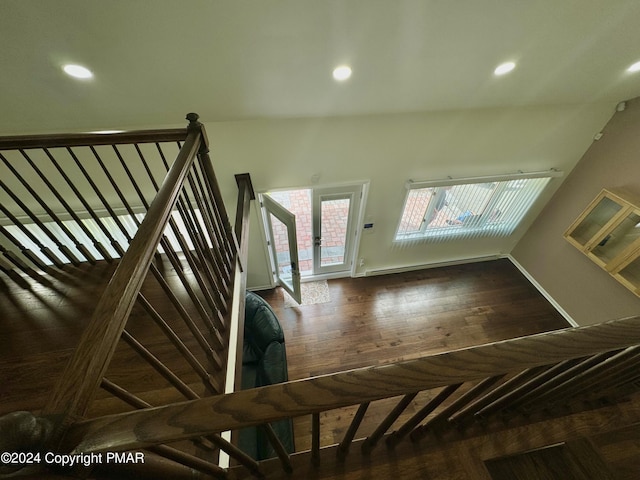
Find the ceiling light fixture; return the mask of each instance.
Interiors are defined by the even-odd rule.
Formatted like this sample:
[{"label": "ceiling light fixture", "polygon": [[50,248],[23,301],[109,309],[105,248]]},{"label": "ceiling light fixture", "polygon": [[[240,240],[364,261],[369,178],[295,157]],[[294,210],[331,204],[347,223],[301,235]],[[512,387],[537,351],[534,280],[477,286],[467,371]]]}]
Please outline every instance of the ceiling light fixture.
[{"label": "ceiling light fixture", "polygon": [[516,64],[513,62],[505,62],[497,67],[494,71],[494,74],[499,76],[510,72],[515,68]]},{"label": "ceiling light fixture", "polygon": [[64,72],[69,75],[75,78],[82,79],[89,79],[93,77],[93,73],[85,67],[78,65],[68,64],[63,67]]},{"label": "ceiling light fixture", "polygon": [[338,81],[342,81],[346,80],[351,77],[352,72],[351,68],[348,66],[339,66],[333,70],[333,75],[334,79]]},{"label": "ceiling light fixture", "polygon": [[640,71],[640,61],[638,61],[627,68],[627,71],[630,72],[636,72]]}]

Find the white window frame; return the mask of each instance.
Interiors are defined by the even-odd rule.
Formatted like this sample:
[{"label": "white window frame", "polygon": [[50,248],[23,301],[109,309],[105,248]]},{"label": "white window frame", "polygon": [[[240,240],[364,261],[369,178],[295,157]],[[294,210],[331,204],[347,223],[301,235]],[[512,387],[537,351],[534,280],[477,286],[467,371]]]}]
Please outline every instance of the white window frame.
[{"label": "white window frame", "polygon": [[[463,178],[416,182],[411,180],[406,183],[407,191],[393,241],[399,243],[419,241],[424,242],[434,242],[465,238],[492,237],[503,237],[511,235],[526,214],[535,204],[539,196],[547,187],[551,179],[562,176],[563,172],[553,169],[547,171]],[[459,186],[470,186],[476,184],[494,184],[493,188],[478,214],[473,216],[473,221],[449,221],[445,224],[431,225],[437,202],[449,209],[445,196],[449,188]],[[432,197],[424,208],[424,213],[420,208],[417,213],[408,211],[410,197],[411,193],[421,189],[424,190],[431,189]],[[526,189],[512,199],[516,203],[506,216],[497,208],[508,193],[514,191],[515,181],[520,181]],[[414,221],[420,219],[420,227],[407,231],[406,219],[412,212]],[[505,217],[501,220],[490,213],[494,212]],[[539,179],[534,183],[527,180]]]}]

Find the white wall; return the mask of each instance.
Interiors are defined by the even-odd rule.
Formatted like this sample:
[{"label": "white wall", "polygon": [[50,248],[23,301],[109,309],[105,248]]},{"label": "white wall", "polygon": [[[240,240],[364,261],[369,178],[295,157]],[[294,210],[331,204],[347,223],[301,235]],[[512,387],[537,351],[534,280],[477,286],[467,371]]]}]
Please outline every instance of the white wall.
[{"label": "white wall", "polygon": [[[357,270],[360,275],[368,270],[411,266],[499,253],[509,253],[540,210],[542,203],[509,239],[468,241],[436,245],[420,245],[402,249],[391,247],[405,195],[404,183],[409,179],[420,180],[495,174],[556,168],[569,172],[591,143],[593,135],[599,131],[613,113],[614,105],[595,104],[587,106],[564,106],[437,112],[396,115],[319,119],[258,120],[237,122],[205,123],[211,143],[211,152],[220,185],[232,214],[235,207],[236,188],[233,174],[250,172],[256,191],[287,187],[311,186],[311,175],[320,174],[320,185],[362,180],[371,181],[365,215],[375,219],[375,233],[362,236],[359,257],[365,258],[365,266]],[[260,218],[253,209],[252,217],[248,287],[269,285],[269,271],[258,223]],[[541,203],[550,198],[550,190]],[[560,179],[551,190],[559,187]]]},{"label": "white wall", "polygon": [[[568,173],[591,144],[593,135],[599,131],[613,113],[615,105],[593,104],[585,106],[561,106],[470,110],[355,117],[260,120],[216,123],[203,118],[210,140],[212,157],[222,191],[232,217],[235,209],[237,189],[233,174],[250,172],[256,190],[310,186],[312,174],[320,174],[320,185],[369,180],[370,186],[365,215],[375,220],[375,232],[362,236],[358,257],[364,259],[365,265],[356,271],[359,276],[371,270],[407,267],[502,253],[509,253],[562,180],[557,180],[538,206],[510,238],[497,240],[487,239],[395,248],[392,243],[406,192],[404,185],[408,179],[420,180],[487,175],[558,168]],[[270,285],[269,267],[264,247],[259,215],[253,208],[248,279],[248,287]],[[4,168],[0,168],[0,175],[37,214],[43,211],[32,197]],[[152,189],[133,149],[122,148],[134,155],[127,161],[150,197]],[[25,178],[35,186],[40,184],[18,153],[9,160],[25,172]],[[129,198],[138,198],[121,171],[116,179]],[[85,181],[76,172],[71,175],[88,199],[94,197]],[[120,203],[104,178],[104,193],[108,200]],[[91,155],[82,161],[90,171],[100,169]],[[73,207],[82,208],[68,188],[61,186]],[[58,204],[43,188],[36,187],[46,201]],[[0,191],[0,201],[12,208],[12,200]],[[117,165],[117,159],[105,156],[107,163]],[[46,174],[59,178],[50,166]],[[47,159],[36,159],[42,165],[47,166]],[[25,216],[14,204],[18,216]],[[94,178],[103,178],[98,170]]]}]

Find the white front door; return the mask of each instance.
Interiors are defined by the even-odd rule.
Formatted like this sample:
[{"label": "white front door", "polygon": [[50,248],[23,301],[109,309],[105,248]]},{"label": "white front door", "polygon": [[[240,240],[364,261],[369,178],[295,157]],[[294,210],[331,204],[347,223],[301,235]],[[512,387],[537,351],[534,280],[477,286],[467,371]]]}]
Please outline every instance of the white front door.
[{"label": "white front door", "polygon": [[274,268],[274,274],[278,282],[297,302],[301,303],[300,271],[299,265],[295,215],[267,195],[261,195],[262,206],[265,210],[265,219],[268,231],[271,255]]},{"label": "white front door", "polygon": [[314,267],[313,271],[314,275],[351,270],[354,246],[355,225],[357,221],[358,210],[362,189],[362,185],[324,188],[313,188],[313,249]]},{"label": "white front door", "polygon": [[[297,242],[296,249],[299,260],[295,261],[297,274],[308,278],[320,275],[331,274],[339,277],[343,271],[347,276],[351,271],[357,243],[356,237],[363,194],[364,184],[330,187],[318,187],[289,190],[281,190],[260,194],[264,210],[264,222],[274,275],[283,275],[281,262],[285,262],[284,270],[289,268],[288,263],[292,250],[284,238],[285,226],[280,225],[285,222],[285,215],[289,215],[287,231],[290,239],[297,230]],[[278,279],[278,283],[290,283],[289,277]],[[277,225],[276,232],[273,225]]]}]

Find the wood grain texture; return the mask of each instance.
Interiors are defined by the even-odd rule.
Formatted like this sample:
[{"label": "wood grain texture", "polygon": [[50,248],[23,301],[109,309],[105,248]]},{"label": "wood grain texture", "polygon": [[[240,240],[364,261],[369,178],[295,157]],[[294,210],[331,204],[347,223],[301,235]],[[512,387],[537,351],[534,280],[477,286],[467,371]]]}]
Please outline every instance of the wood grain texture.
[{"label": "wood grain texture", "polygon": [[640,343],[640,316],[595,325],[551,332],[423,357],[419,359],[360,369],[222,395],[151,409],[111,416],[75,424],[70,429],[68,448],[83,452],[100,451],[107,449],[126,450],[239,428],[405,394],[465,382],[479,380],[504,373],[515,372],[540,365],[591,355]]},{"label": "wood grain texture", "polygon": [[162,234],[187,172],[192,163],[200,144],[199,131],[189,132],[185,145],[172,167],[130,246],[126,253],[119,263],[109,285],[100,298],[89,324],[82,334],[79,344],[44,410],[46,414],[62,415],[62,422],[67,423],[84,416],[114,353],[119,338],[135,302]]},{"label": "wood grain texture", "polygon": [[581,438],[567,443],[563,443],[505,457],[487,460],[485,464],[493,480],[522,480],[537,479],[560,480],[615,480],[609,468],[601,458],[598,452],[588,440]]},{"label": "wood grain texture", "polygon": [[73,134],[8,136],[0,137],[0,150],[6,150],[40,148],[50,148],[72,146],[86,146],[143,143],[150,143],[172,141],[182,141],[187,135],[187,131],[184,127],[177,129],[170,129],[135,131],[107,134],[93,134],[89,133]]},{"label": "wood grain texture", "polygon": [[[361,455],[359,446],[362,440],[356,441],[349,455],[343,460],[339,460],[336,454],[337,446],[322,449],[319,469],[311,465],[310,452],[297,453],[291,457],[295,477],[310,480],[353,480],[397,478],[405,480],[435,479],[446,480],[491,480],[483,461],[496,457],[515,454],[557,443],[588,437],[598,449],[606,463],[613,468],[605,443],[612,441],[611,445],[619,445],[618,429],[626,430],[626,426],[635,424],[640,415],[640,397],[631,401],[593,411],[576,413],[558,418],[532,422],[528,425],[516,426],[503,425],[500,432],[481,433],[471,437],[461,437],[447,442],[439,441],[418,444],[404,443],[392,450],[384,448],[375,451],[374,455]],[[262,463],[265,476],[271,480],[283,480],[291,477],[284,473],[276,460],[269,460]],[[247,471],[237,467],[230,470],[229,480],[247,480],[251,478]],[[621,480],[637,478],[637,470],[636,477],[620,477]],[[600,442],[595,438],[603,438]]]},{"label": "wood grain texture", "polygon": [[331,303],[285,308],[282,291],[278,289],[258,292],[274,309],[285,332],[290,379],[300,379],[355,368],[417,358],[425,354],[441,352],[568,327],[569,325],[507,259],[372,277],[335,279],[328,282]]}]

